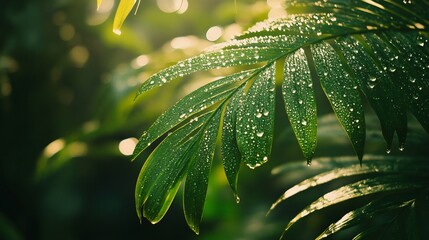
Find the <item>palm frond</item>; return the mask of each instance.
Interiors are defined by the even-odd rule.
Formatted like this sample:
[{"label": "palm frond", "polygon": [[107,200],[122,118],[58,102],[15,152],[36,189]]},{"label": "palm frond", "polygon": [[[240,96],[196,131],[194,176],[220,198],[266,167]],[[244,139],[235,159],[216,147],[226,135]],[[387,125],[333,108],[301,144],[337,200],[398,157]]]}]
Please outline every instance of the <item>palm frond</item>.
[{"label": "palm frond", "polygon": [[[424,227],[424,223],[418,225],[415,220],[422,218],[424,212],[415,212],[416,205],[426,204],[424,200],[427,196],[429,177],[428,173],[429,165],[426,158],[404,157],[369,156],[360,168],[354,161],[352,157],[321,158],[315,160],[319,166],[329,165],[332,169],[332,162],[336,163],[336,169],[327,171],[305,180],[289,189],[273,204],[270,211],[274,210],[280,204],[287,201],[294,196],[309,191],[320,197],[305,208],[291,220],[285,229],[283,237],[286,237],[289,230],[303,219],[313,213],[340,203],[350,202],[356,198],[360,198],[365,204],[361,207],[349,211],[337,221],[329,225],[316,239],[329,238],[343,230],[353,227],[360,229],[356,237],[359,239],[369,234],[382,235],[385,228],[390,226],[399,219],[403,219],[410,224],[410,229],[402,227],[397,230],[407,235],[419,234]],[[327,184],[340,184],[341,187],[324,193],[323,186]],[[286,174],[286,167],[281,170],[277,170],[278,173]],[[367,229],[365,224],[372,225],[374,229]],[[397,217],[406,213],[407,217]],[[421,239],[419,237],[410,239]],[[380,224],[385,226],[376,226]]]},{"label": "palm frond", "polygon": [[[283,68],[282,91],[286,111],[305,158],[310,163],[316,147],[317,119],[314,85],[320,83],[338,119],[348,136],[360,162],[364,153],[365,133],[365,121],[362,100],[363,93],[379,117],[383,135],[390,150],[395,131],[402,147],[405,141],[407,130],[407,110],[411,111],[426,131],[429,132],[429,83],[427,74],[429,67],[428,33],[429,21],[428,1],[417,0],[404,3],[398,0],[384,1],[353,0],[347,1],[329,1],[297,0],[286,3],[286,9],[290,14],[285,18],[270,20],[257,24],[241,35],[227,42],[215,46],[200,55],[180,62],[162,70],[145,81],[139,90],[138,95],[164,85],[175,79],[198,71],[239,66],[248,66],[249,70],[226,76],[195,91],[184,98],[158,118],[152,126],[142,135],[133,155],[133,160],[156,140],[172,131],[154,151],[144,165],[137,181],[136,194],[136,208],[140,217],[144,216],[153,222],[159,221],[167,210],[180,184],[186,176],[196,185],[191,187],[186,179],[184,200],[186,220],[195,233],[199,231],[197,222],[201,219],[209,171],[217,136],[211,128],[222,128],[222,154],[227,177],[233,190],[236,195],[238,174],[241,164],[254,168],[266,162],[270,156],[273,132],[276,68]],[[373,187],[390,184],[381,179],[371,183]],[[197,199],[190,199],[190,194],[196,194]]]}]

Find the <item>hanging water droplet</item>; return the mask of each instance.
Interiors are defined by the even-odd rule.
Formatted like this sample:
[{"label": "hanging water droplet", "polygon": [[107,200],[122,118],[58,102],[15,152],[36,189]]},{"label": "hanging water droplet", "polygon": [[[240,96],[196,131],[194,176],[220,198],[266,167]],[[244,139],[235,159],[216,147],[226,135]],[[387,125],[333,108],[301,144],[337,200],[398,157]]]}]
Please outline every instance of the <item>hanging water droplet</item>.
[{"label": "hanging water droplet", "polygon": [[401,144],[398,149],[398,150],[402,152],[402,150],[403,152],[405,148],[403,144]]},{"label": "hanging water droplet", "polygon": [[237,204],[240,203],[240,199],[238,195],[237,194],[233,194],[235,195],[235,199]]},{"label": "hanging water droplet", "polygon": [[387,154],[390,154],[391,153],[391,149],[389,148],[387,148],[386,151]]},{"label": "hanging water droplet", "polygon": [[264,134],[264,132],[258,132],[255,134],[259,137],[262,137]]}]

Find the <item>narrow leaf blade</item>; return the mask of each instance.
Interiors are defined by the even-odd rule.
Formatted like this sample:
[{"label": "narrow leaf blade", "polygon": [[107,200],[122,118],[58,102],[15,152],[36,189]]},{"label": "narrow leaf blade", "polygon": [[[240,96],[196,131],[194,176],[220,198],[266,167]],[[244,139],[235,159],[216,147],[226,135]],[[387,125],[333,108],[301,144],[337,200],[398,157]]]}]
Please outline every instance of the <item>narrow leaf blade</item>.
[{"label": "narrow leaf blade", "polygon": [[227,106],[225,110],[223,118],[221,147],[223,164],[226,176],[237,201],[238,199],[237,187],[239,170],[241,165],[241,160],[242,156],[238,147],[236,136],[236,128],[237,110],[239,102],[239,98],[243,93],[241,89],[232,97]]},{"label": "narrow leaf blade", "polygon": [[255,78],[246,95],[244,95],[237,114],[237,140],[238,146],[243,156],[243,161],[248,167],[253,169],[268,161],[268,156],[270,155],[273,135],[274,116],[275,81],[274,75],[275,71],[275,65],[271,64],[261,71]]},{"label": "narrow leaf blade", "polygon": [[214,114],[213,118],[209,122],[201,136],[201,141],[195,154],[191,161],[188,171],[185,184],[183,202],[184,211],[186,220],[189,226],[195,233],[199,234],[199,227],[202,215],[208,184],[208,180],[214,154],[215,146],[220,125],[221,107],[219,107]]},{"label": "narrow leaf blade", "polygon": [[299,49],[293,54],[286,57],[284,68],[284,81],[282,87],[283,98],[287,114],[291,125],[303,153],[308,163],[310,163],[315,151],[317,140],[317,119],[316,104],[314,95],[313,84],[305,54],[303,49]]},{"label": "narrow leaf blade", "polygon": [[[134,159],[154,141],[160,137],[168,131],[187,119],[189,117],[227,98],[235,89],[235,83],[242,80],[252,72],[246,71],[235,74],[226,77],[206,85],[189,94],[179,101],[157,119],[147,131],[142,134],[136,147],[133,154],[132,159]],[[192,121],[198,121],[198,117],[194,117]]]},{"label": "narrow leaf blade", "polygon": [[115,15],[114,19],[113,28],[113,32],[118,35],[121,35],[121,28],[123,23],[131,11],[134,6],[136,2],[136,0],[120,0],[120,2]]},{"label": "narrow leaf blade", "polygon": [[326,95],[327,96],[336,115],[348,135],[353,146],[360,161],[362,161],[365,137],[365,122],[362,103],[355,83],[344,69],[338,56],[333,48],[327,43],[321,43],[311,46],[317,72],[321,83]]},{"label": "narrow leaf blade", "polygon": [[[144,216],[154,223],[159,221],[165,213],[173,198],[176,192],[180,182],[183,178],[192,153],[194,149],[195,136],[191,139],[191,134],[194,129],[199,129],[207,119],[209,115],[200,116],[201,121],[189,123],[169,135],[152,153],[143,165],[137,180],[135,193],[136,207],[137,213],[140,219]],[[146,206],[147,201],[151,201],[150,207]]]}]

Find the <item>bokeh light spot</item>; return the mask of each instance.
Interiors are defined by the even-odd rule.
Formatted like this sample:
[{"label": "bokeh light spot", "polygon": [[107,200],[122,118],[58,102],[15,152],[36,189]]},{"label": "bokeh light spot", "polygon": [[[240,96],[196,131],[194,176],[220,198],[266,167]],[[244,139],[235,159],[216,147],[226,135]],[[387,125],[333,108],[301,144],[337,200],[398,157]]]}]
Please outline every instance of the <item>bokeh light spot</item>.
[{"label": "bokeh light spot", "polygon": [[206,34],[206,38],[210,41],[215,41],[219,39],[222,36],[223,30],[221,27],[217,26],[212,26],[214,27],[209,28]]},{"label": "bokeh light spot", "polygon": [[157,0],[157,4],[160,10],[167,13],[171,13],[176,12],[180,14],[185,13],[188,7],[188,1],[186,0]]},{"label": "bokeh light spot", "polygon": [[129,138],[120,141],[118,148],[119,146],[119,150],[123,155],[128,156],[132,155],[133,152],[136,145],[138,141],[138,139],[133,137]]},{"label": "bokeh light spot", "polygon": [[70,57],[72,61],[73,62],[74,62],[77,67],[83,67],[87,61],[89,57],[89,53],[86,47],[82,46],[75,46],[70,52]]}]

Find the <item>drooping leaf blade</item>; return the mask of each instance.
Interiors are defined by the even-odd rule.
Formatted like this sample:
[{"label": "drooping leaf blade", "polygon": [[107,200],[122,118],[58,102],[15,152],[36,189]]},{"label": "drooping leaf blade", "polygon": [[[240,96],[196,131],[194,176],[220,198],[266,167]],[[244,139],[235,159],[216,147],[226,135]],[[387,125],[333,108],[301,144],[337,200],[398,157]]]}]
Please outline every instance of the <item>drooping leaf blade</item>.
[{"label": "drooping leaf blade", "polygon": [[359,41],[350,36],[342,38],[336,39],[335,46],[341,50],[336,52],[342,55],[348,68],[352,70],[352,76],[358,84],[360,90],[362,90],[377,114],[380,121],[383,135],[387,143],[387,149],[390,150],[395,130],[400,140],[405,141],[407,129],[407,121],[405,103],[396,97],[400,94],[398,89],[385,72],[369,55]]},{"label": "drooping leaf blade", "polygon": [[310,163],[315,151],[317,140],[317,115],[315,98],[314,96],[313,83],[307,61],[304,50],[300,49],[293,54],[286,57],[284,68],[284,81],[282,87],[283,98],[285,105],[286,112],[293,130],[306,160]]},{"label": "drooping leaf blade", "polygon": [[[183,178],[191,157],[195,149],[197,137],[191,135],[194,129],[197,129],[203,125],[205,121],[210,117],[208,113],[200,117],[200,121],[194,121],[187,124],[175,131],[164,139],[164,140],[152,153],[146,161],[141,170],[137,180],[135,194],[137,214],[141,220],[144,215],[149,220],[154,223],[158,222],[162,218],[176,193],[180,182]],[[150,201],[148,206],[146,201]]]},{"label": "drooping leaf blade", "polygon": [[275,81],[275,64],[271,64],[264,69],[255,77],[254,81],[248,90],[242,98],[242,101],[238,107],[236,132],[237,136],[237,143],[243,158],[243,162],[250,168],[254,168],[259,166],[268,161],[268,158],[271,152],[271,148],[273,136],[274,118]]},{"label": "drooping leaf blade", "polygon": [[137,0],[120,0],[120,1],[119,5],[115,14],[113,26],[113,32],[118,35],[121,35],[121,28],[123,23],[131,11],[135,4]]},{"label": "drooping leaf blade", "polygon": [[192,159],[188,170],[184,188],[183,205],[186,220],[191,229],[196,233],[199,234],[199,227],[201,219],[208,185],[208,180],[214,154],[220,124],[220,120],[222,107],[219,107],[215,112],[206,127],[201,136],[201,141],[197,150]]},{"label": "drooping leaf blade", "polygon": [[[134,159],[154,141],[160,137],[168,131],[187,119],[189,117],[225,99],[235,91],[235,84],[251,75],[251,71],[245,71],[235,74],[234,74],[208,84],[198,89],[180,100],[157,119],[147,131],[142,134],[136,147],[133,154],[132,159]],[[194,117],[192,121],[198,121],[198,117]]]},{"label": "drooping leaf blade", "polygon": [[339,58],[332,46],[327,43],[323,42],[312,46],[311,47],[316,70],[323,89],[330,102],[333,109],[342,125],[347,133],[360,161],[362,161],[365,137],[365,122],[362,103],[358,89],[356,84],[343,67]]},{"label": "drooping leaf blade", "polygon": [[242,156],[238,147],[236,136],[236,128],[237,110],[239,102],[239,98],[243,93],[243,88],[241,88],[229,101],[224,112],[222,130],[222,139],[221,143],[222,159],[226,176],[237,201],[239,201],[237,190],[238,176],[241,165]]}]

